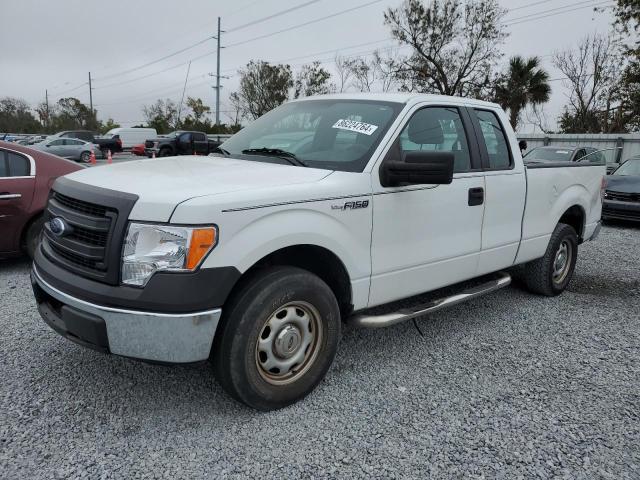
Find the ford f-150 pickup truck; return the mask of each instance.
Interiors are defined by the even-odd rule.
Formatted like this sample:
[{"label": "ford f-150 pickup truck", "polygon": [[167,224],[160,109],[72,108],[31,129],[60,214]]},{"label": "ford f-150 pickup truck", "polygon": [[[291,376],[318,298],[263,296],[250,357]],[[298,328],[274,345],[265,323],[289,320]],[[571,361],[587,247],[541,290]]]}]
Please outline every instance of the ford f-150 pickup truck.
[{"label": "ford f-150 pickup truck", "polygon": [[153,155],[162,157],[180,155],[207,155],[215,151],[221,142],[209,140],[206,134],[202,132],[188,131],[174,131],[163,137],[155,139],[150,139],[145,141],[145,153],[150,159]]},{"label": "ford f-150 pickup truck", "polygon": [[588,163],[551,163],[524,165],[515,136],[503,111],[495,104],[460,98],[411,94],[358,95],[342,94],[301,99],[279,106],[226,141],[217,154],[135,161],[75,172],[55,181],[49,201],[43,238],[33,263],[32,282],[40,314],[49,326],[72,341],[103,352],[156,362],[179,363],[211,360],[217,379],[233,397],[257,409],[268,410],[291,404],[311,392],[327,372],[336,353],[343,321],[361,327],[382,327],[415,318],[504,287],[516,274],[531,292],[549,296],[560,294],[571,280],[580,243],[596,238],[599,233],[605,166]]}]

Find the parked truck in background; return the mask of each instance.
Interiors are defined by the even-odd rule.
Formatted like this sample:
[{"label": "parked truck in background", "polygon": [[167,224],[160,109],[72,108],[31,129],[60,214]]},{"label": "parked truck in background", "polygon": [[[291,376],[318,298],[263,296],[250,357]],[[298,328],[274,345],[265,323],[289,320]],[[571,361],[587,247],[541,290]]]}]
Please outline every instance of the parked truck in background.
[{"label": "parked truck in background", "polygon": [[525,166],[507,117],[498,105],[469,99],[410,94],[330,95],[297,100],[278,107],[228,139],[214,156],[187,156],[138,161],[80,171],[56,181],[48,207],[44,238],[35,256],[31,279],[40,313],[48,325],[68,339],[103,352],[158,362],[186,363],[211,359],[217,379],[233,397],[261,411],[279,408],[302,399],[322,380],[334,359],[343,321],[362,327],[382,327],[415,318],[509,285],[514,271],[531,292],[551,296],[564,292],[573,275],[579,246],[599,234],[605,166],[588,163],[542,163]]},{"label": "parked truck in background", "polygon": [[221,143],[209,139],[205,133],[192,131],[176,131],[159,138],[146,140],[145,145],[145,152],[148,157],[157,156],[162,157],[178,155],[207,155],[210,153],[215,152],[217,148]]}]

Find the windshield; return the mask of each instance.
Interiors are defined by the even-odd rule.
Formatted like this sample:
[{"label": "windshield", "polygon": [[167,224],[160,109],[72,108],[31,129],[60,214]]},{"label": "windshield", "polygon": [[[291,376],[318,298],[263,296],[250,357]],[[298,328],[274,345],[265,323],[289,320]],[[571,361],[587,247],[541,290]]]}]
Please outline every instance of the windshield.
[{"label": "windshield", "polygon": [[612,175],[631,176],[640,176],[640,158],[636,159],[631,159],[622,164]]},{"label": "windshield", "polygon": [[221,148],[233,156],[253,160],[273,161],[273,157],[278,155],[272,152],[268,157],[257,154],[246,155],[247,151],[253,149],[262,149],[277,150],[292,154],[305,165],[312,167],[343,171],[361,172],[388,128],[402,108],[404,104],[378,101],[352,100],[310,100],[288,103],[273,110],[249,125],[222,144]]},{"label": "windshield", "polygon": [[524,157],[528,161],[534,160],[543,161],[570,161],[573,150],[569,149],[555,148],[537,148],[527,153]]}]

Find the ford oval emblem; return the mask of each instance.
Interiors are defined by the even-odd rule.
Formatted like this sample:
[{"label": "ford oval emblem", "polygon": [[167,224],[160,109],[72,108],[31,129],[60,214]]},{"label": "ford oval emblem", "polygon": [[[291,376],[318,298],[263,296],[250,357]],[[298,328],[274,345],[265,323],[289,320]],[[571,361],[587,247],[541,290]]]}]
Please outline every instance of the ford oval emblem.
[{"label": "ford oval emblem", "polygon": [[70,229],[66,222],[60,217],[55,217],[49,221],[49,227],[52,233],[60,237],[68,233]]}]

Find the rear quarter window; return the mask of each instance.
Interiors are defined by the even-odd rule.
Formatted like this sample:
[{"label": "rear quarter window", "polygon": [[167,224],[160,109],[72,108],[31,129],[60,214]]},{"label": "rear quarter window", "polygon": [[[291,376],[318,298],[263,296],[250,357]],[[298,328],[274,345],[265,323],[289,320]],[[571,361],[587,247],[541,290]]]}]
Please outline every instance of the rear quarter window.
[{"label": "rear quarter window", "polygon": [[486,110],[475,110],[476,115],[481,129],[482,136],[484,139],[489,159],[489,169],[509,169],[513,164],[510,153],[506,134],[497,116],[494,112]]},{"label": "rear quarter window", "polygon": [[29,160],[25,157],[21,155],[11,152],[6,152],[9,174],[12,177],[30,176],[30,164]]}]

